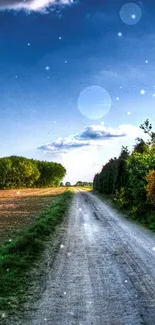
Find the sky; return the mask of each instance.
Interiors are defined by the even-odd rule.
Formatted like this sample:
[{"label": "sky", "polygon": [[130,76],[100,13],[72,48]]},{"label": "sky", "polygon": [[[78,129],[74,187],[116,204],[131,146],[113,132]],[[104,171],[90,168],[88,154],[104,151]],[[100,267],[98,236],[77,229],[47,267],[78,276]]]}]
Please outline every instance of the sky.
[{"label": "sky", "polygon": [[36,159],[60,162],[67,168],[67,175],[65,180],[74,184],[78,181],[92,181],[94,176],[110,158],[117,157],[120,153],[122,145],[127,145],[131,151],[136,138],[143,135],[138,126],[148,118],[155,127],[155,10],[154,0],[136,1],[129,2],[124,0],[11,0],[0,0],[0,144],[0,157],[18,155]]}]

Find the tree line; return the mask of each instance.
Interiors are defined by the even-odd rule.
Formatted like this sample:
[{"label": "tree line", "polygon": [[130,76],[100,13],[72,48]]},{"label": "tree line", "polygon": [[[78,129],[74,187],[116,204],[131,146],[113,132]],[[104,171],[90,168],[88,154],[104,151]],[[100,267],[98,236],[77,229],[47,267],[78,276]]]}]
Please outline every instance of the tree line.
[{"label": "tree line", "polygon": [[93,189],[103,194],[110,195],[118,203],[120,207],[129,211],[132,215],[150,225],[155,230],[155,134],[152,130],[152,126],[148,119],[139,127],[149,136],[148,142],[138,137],[132,152],[129,152],[128,148],[123,146],[119,157],[110,159],[108,163],[104,165],[100,173],[96,174],[93,181]]},{"label": "tree line", "polygon": [[73,186],[74,187],[75,186],[80,187],[78,186],[83,187],[92,187],[93,186],[93,182],[79,181],[74,185],[71,185],[71,183],[67,181],[65,184],[62,182],[61,181],[60,186],[70,187]]},{"label": "tree line", "polygon": [[58,186],[66,174],[66,170],[61,164],[53,162],[41,161],[32,159],[28,159],[24,157],[14,156],[0,158],[0,189],[22,188],[33,187],[45,187]]}]

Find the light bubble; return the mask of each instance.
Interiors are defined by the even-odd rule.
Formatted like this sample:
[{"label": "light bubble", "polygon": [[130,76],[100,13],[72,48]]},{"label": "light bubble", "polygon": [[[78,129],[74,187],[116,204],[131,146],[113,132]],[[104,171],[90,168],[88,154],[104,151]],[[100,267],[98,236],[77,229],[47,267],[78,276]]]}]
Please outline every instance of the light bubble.
[{"label": "light bubble", "polygon": [[152,250],[155,251],[155,247],[153,247]]},{"label": "light bubble", "polygon": [[61,243],[60,248],[64,248],[64,245],[62,244]]},{"label": "light bubble", "polygon": [[122,32],[118,32],[117,36],[118,35],[120,37],[122,37],[123,33],[122,35]]},{"label": "light bubble", "polygon": [[136,19],[136,15],[134,14],[132,14],[131,17],[132,19]]},{"label": "light bubble", "polygon": [[80,207],[79,209],[80,213],[82,210]]},{"label": "light bubble", "polygon": [[84,89],[80,94],[78,100],[78,107],[81,113],[86,117],[90,119],[98,119],[102,118],[107,114],[108,114],[111,108],[112,103],[111,98],[109,94],[104,88],[99,86],[94,85]]},{"label": "light bubble", "polygon": [[140,94],[143,95],[147,92],[143,89],[141,91],[140,89]]},{"label": "light bubble", "polygon": [[4,313],[2,313],[2,318],[5,318],[6,316],[6,314]]},{"label": "light bubble", "polygon": [[134,25],[138,23],[142,16],[142,12],[140,7],[136,4],[131,2],[123,5],[120,11],[120,17],[123,22],[128,25]]}]

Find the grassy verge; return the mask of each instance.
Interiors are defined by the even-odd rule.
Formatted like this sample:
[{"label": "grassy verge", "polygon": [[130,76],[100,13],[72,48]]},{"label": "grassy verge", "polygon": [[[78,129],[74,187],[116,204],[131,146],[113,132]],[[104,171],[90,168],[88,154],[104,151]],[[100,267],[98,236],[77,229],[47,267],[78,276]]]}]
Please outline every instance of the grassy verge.
[{"label": "grassy verge", "polygon": [[94,191],[94,195],[95,193],[100,199],[105,201],[113,207],[115,208],[123,214],[128,218],[135,221],[137,223],[139,223],[151,230],[154,231],[155,231],[155,211],[147,211],[144,213],[140,214],[132,213],[131,210],[120,207],[120,206],[116,200],[115,201],[112,195],[107,195],[99,193]]},{"label": "grassy verge", "polygon": [[18,295],[19,296],[28,286],[28,282],[29,278],[28,273],[29,268],[32,266],[34,261],[38,258],[39,254],[44,247],[45,240],[47,240],[48,236],[55,230],[56,226],[62,222],[64,215],[67,211],[69,207],[71,200],[73,194],[69,191],[64,192],[66,193],[60,195],[52,206],[37,219],[35,220],[34,224],[11,242],[7,242],[2,245],[0,249],[0,309],[9,308],[11,301],[14,301]]}]

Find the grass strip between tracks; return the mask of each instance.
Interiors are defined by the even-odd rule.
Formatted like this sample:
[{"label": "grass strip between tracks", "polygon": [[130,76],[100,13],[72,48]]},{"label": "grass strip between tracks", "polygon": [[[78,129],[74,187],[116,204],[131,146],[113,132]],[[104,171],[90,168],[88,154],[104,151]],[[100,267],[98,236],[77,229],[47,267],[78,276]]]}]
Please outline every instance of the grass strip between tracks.
[{"label": "grass strip between tracks", "polygon": [[0,249],[0,310],[9,306],[11,299],[17,297],[20,293],[28,284],[29,277],[28,276],[28,270],[39,255],[39,253],[43,250],[45,242],[49,235],[53,233],[57,225],[61,223],[69,207],[73,194],[71,191],[66,191],[65,193],[60,195],[47,211],[42,214],[39,218],[35,220],[34,224],[17,237],[11,242],[7,242],[2,245]]}]

